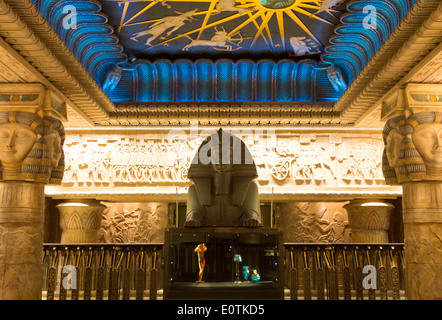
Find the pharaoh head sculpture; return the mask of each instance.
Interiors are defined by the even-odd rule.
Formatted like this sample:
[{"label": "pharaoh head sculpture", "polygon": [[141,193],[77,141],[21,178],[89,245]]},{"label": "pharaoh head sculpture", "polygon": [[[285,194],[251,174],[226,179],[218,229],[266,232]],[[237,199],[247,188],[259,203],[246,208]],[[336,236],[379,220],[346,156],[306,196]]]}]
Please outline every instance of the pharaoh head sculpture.
[{"label": "pharaoh head sculpture", "polygon": [[[52,122],[42,120],[37,114],[29,112],[14,112],[0,112],[0,167],[1,171],[0,180],[22,180],[48,183],[52,177],[52,172],[57,176],[57,169],[53,170],[51,163],[51,156],[61,159],[61,156],[52,153],[53,147],[48,145],[47,134],[52,145],[56,143],[56,138],[51,137]],[[65,163],[61,169],[61,175],[62,175]]]},{"label": "pharaoh head sculpture", "polygon": [[193,183],[189,188],[188,194],[187,213],[185,225],[194,227],[203,226],[237,226],[258,227],[261,222],[258,188],[254,180],[257,176],[257,171],[251,155],[247,147],[239,138],[220,129],[217,133],[211,135],[201,144],[193,160],[188,172],[188,177]]}]

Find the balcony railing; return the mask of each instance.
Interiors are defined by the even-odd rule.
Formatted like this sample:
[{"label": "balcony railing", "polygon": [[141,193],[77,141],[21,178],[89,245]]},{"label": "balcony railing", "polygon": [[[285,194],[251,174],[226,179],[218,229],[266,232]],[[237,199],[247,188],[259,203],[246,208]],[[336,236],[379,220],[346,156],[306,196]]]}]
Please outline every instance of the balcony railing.
[{"label": "balcony railing", "polygon": [[[154,300],[162,298],[163,278],[162,272],[163,260],[163,244],[45,244],[43,265],[44,269],[43,299],[52,300],[111,300],[150,299]],[[404,269],[403,244],[325,244],[285,243],[285,272],[284,276],[286,299],[305,299],[332,300],[343,299],[347,300],[404,299],[403,278]]]},{"label": "balcony railing", "polygon": [[335,300],[374,300],[378,299],[385,300],[397,300],[404,299],[403,279],[404,265],[403,244],[315,244],[285,243],[286,255],[286,269],[285,280],[289,293],[286,298],[294,300],[302,299]]},{"label": "balcony railing", "polygon": [[69,245],[63,244],[44,244],[44,257],[43,264],[44,270],[43,299],[52,300],[56,299],[63,300],[92,300],[126,300],[135,299],[140,300],[147,299],[156,300],[161,289],[162,278],[159,273],[162,261],[162,252],[163,244],[73,244]]}]

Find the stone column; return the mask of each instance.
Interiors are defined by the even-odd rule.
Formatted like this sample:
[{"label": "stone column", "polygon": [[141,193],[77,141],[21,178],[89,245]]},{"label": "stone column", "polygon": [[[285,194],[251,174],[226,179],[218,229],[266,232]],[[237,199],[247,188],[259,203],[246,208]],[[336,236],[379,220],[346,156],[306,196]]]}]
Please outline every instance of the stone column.
[{"label": "stone column", "polygon": [[343,207],[347,210],[351,232],[351,239],[353,243],[389,243],[388,232],[390,224],[390,214],[394,206],[390,204],[380,201],[367,200],[365,201],[352,201]]},{"label": "stone column", "polygon": [[35,299],[41,299],[42,284],[42,257],[44,202],[44,185],[49,184],[56,184],[61,182],[64,166],[62,147],[64,139],[64,131],[60,121],[54,117],[60,114],[51,111],[57,104],[51,97],[51,93],[42,86],[34,84],[22,84],[18,85],[0,84],[0,300]]},{"label": "stone column", "polygon": [[16,181],[2,181],[0,184],[0,300],[14,299],[40,299],[42,288],[42,257],[44,200],[44,185],[39,183]]},{"label": "stone column", "polygon": [[404,240],[406,266],[405,270],[406,288],[406,294],[408,299],[442,299],[442,185],[442,181],[424,181],[420,182],[403,183],[403,190]]},{"label": "stone column", "polygon": [[61,239],[61,243],[97,243],[98,234],[101,224],[103,210],[107,207],[94,200],[74,200],[56,205],[60,213],[60,227],[62,231]]},{"label": "stone column", "polygon": [[383,163],[383,171],[388,184],[402,184],[405,255],[405,291],[407,299],[442,299],[442,111],[442,85],[408,84],[403,90],[399,90],[396,101],[385,101],[383,112],[387,121],[383,131],[385,148]]}]

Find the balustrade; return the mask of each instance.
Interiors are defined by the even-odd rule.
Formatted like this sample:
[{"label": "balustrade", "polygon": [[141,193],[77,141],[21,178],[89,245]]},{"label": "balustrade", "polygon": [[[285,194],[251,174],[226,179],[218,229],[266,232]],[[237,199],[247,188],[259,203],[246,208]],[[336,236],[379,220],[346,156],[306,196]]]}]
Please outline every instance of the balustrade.
[{"label": "balustrade", "polygon": [[44,251],[43,265],[44,271],[43,298],[50,300],[58,299],[63,300],[69,299],[74,300],[82,299],[87,300],[128,300],[132,299],[141,300],[145,299],[156,300],[158,296],[158,291],[162,289],[160,279],[159,271],[162,261],[162,244],[44,244]]}]

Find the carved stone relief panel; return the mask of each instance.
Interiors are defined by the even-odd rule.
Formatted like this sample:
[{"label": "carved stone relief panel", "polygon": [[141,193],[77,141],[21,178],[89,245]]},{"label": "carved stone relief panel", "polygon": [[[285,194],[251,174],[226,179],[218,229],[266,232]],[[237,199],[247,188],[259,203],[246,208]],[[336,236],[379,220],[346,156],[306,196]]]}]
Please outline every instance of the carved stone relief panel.
[{"label": "carved stone relief panel", "polygon": [[107,207],[103,213],[101,227],[98,233],[98,242],[103,243],[164,243],[164,230],[167,226],[168,216],[168,207],[167,203],[119,203],[103,202]]},{"label": "carved stone relief panel", "polygon": [[[385,185],[381,164],[383,145],[381,134],[335,133],[306,134],[302,133],[292,133],[268,134],[264,138],[256,132],[250,131],[251,135],[241,136],[251,152],[258,170],[258,185],[295,186],[314,186],[329,185],[334,186]],[[101,134],[75,133],[67,135],[65,146],[66,168],[62,186],[67,187],[98,186],[103,187],[143,185],[147,186],[154,185],[187,186],[191,183],[187,178],[187,172],[197,148],[207,135],[188,136],[184,139],[170,140],[166,134]]]},{"label": "carved stone relief panel", "polygon": [[347,213],[343,206],[346,203],[322,202],[285,202],[280,205],[281,225],[283,232],[284,242],[313,243],[347,243],[351,242],[350,233],[348,226],[348,218]]}]

